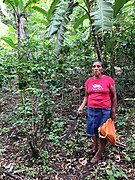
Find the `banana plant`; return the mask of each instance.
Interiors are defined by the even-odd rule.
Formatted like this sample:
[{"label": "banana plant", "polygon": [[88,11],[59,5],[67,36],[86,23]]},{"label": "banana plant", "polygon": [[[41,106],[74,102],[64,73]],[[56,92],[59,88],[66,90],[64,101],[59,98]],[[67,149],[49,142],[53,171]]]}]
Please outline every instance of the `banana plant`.
[{"label": "banana plant", "polygon": [[[107,29],[111,29],[112,27],[112,21],[113,13],[112,4],[103,0],[94,0],[96,1],[90,0],[84,0],[84,2],[85,6],[80,5],[77,1],[75,4],[73,0],[69,1],[70,5],[68,7],[68,3],[63,0],[58,4],[51,23],[50,22],[49,35],[50,38],[53,34],[57,34],[55,50],[55,55],[57,56],[59,53],[63,43],[64,39],[64,34],[66,30],[67,30],[66,25],[70,20],[69,15],[71,15],[74,7],[78,6],[84,9],[85,13],[82,17],[80,17],[78,22],[73,26],[76,28],[81,24],[83,20],[87,18],[89,19],[92,26],[92,30],[95,42],[95,47],[98,57],[99,60],[102,61],[101,53],[97,35],[96,31],[98,32],[102,32]],[[96,6],[93,5],[96,3]],[[96,11],[94,11],[95,9],[96,7]]]},{"label": "banana plant", "polygon": [[[74,2],[74,0],[69,0],[68,2],[64,0],[53,0],[50,7],[48,11],[34,4],[39,1],[37,0],[29,0],[24,6],[23,0],[5,0],[4,2],[9,5],[13,9],[16,23],[16,28],[18,32],[18,49],[19,49],[20,46],[20,38],[26,38],[27,36],[25,32],[22,20],[22,14],[23,16],[25,10],[32,5],[32,8],[37,11],[41,13],[46,17],[45,21],[45,25],[49,27],[48,34],[48,38],[50,38],[55,34],[57,35],[56,42],[55,51],[55,55],[58,56],[58,53],[59,54],[65,38],[64,37],[67,30],[67,26],[66,26],[70,21],[70,16],[76,6],[81,7],[84,11],[84,12],[83,16],[78,18],[78,20],[73,26],[76,30],[81,23],[86,19],[89,19],[90,23],[90,28],[92,32],[94,39],[95,44],[95,48],[99,60],[102,61],[102,55],[100,46],[98,40],[99,33],[104,33],[104,31],[111,31],[113,23],[113,17],[115,18],[119,12],[120,10],[124,5],[126,3],[131,0],[115,0],[115,2],[112,0],[82,0],[84,1],[84,5],[78,2]],[[19,50],[18,51],[18,59],[20,59],[20,54]],[[8,42],[13,45],[14,44],[10,42],[12,41],[7,41],[7,39],[4,40]]]},{"label": "banana plant", "polygon": [[[124,4],[128,2],[130,0],[115,0],[115,2],[112,0],[83,0],[84,4],[84,5],[78,3],[80,2],[74,3],[74,1],[73,0],[69,1],[69,3],[72,3],[72,9],[77,6],[83,8],[84,12],[83,16],[78,18],[78,21],[73,25],[76,30],[80,24],[82,24],[85,19],[89,19],[90,25],[94,39],[94,44],[97,55],[99,60],[102,61],[102,55],[101,50],[98,39],[98,35],[101,33],[104,34],[104,31],[111,31],[113,24],[113,18],[115,18]],[[66,8],[65,3],[67,3],[63,0],[57,6],[54,15],[50,24],[50,28],[49,37],[50,37],[55,34],[57,34],[55,50],[55,55],[58,55],[62,46],[64,39],[64,34],[67,29],[66,24],[70,21],[66,21],[68,16],[69,18],[69,14],[67,15],[68,8]],[[70,11],[70,15],[72,14],[72,11]],[[63,10],[62,8],[63,5]]]}]

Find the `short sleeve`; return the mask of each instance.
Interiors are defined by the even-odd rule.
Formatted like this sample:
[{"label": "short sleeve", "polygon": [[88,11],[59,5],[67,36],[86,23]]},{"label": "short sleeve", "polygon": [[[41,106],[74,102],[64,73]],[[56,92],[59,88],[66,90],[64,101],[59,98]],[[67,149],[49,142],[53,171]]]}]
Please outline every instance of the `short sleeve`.
[{"label": "short sleeve", "polygon": [[109,79],[109,84],[110,86],[114,84],[115,84],[115,82],[110,76]]}]

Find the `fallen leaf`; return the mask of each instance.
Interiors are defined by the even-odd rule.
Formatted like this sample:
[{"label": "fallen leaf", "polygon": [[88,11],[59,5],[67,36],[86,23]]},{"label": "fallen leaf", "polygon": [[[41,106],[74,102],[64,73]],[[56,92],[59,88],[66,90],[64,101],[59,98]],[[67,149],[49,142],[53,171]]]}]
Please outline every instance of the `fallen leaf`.
[{"label": "fallen leaf", "polygon": [[84,166],[87,164],[87,159],[81,158],[80,157],[79,162],[80,164]]},{"label": "fallen leaf", "polygon": [[118,163],[121,159],[119,154],[118,154],[114,156],[116,157],[115,158]]}]

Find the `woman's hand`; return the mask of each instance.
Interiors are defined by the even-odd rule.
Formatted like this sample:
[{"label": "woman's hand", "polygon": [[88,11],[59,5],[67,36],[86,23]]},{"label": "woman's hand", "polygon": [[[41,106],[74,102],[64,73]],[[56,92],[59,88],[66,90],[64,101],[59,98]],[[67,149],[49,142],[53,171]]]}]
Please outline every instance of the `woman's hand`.
[{"label": "woman's hand", "polygon": [[83,113],[83,108],[81,107],[79,107],[77,111],[77,114],[82,115]]},{"label": "woman's hand", "polygon": [[[77,114],[82,115],[83,113],[83,109],[85,106],[87,102],[87,95],[86,95],[83,100],[82,104],[80,106],[77,111]],[[88,93],[86,92],[85,92],[86,94]]]}]

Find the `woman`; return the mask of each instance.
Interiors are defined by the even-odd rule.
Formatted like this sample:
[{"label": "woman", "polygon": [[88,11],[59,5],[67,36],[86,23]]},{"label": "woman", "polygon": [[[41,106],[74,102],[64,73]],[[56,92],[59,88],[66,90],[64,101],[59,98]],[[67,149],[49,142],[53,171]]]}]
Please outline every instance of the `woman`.
[{"label": "woman", "polygon": [[81,105],[78,110],[78,114],[82,114],[83,109],[87,103],[88,107],[88,117],[87,122],[86,133],[87,135],[92,137],[93,141],[93,149],[92,149],[95,154],[96,155],[92,158],[91,163],[94,164],[98,162],[101,157],[102,153],[103,152],[107,142],[106,139],[100,138],[98,136],[98,127],[100,127],[107,119],[111,117],[114,120],[116,117],[116,90],[114,81],[111,77],[104,75],[103,74],[103,69],[102,62],[98,61],[97,61],[93,63],[92,70],[94,76],[89,78],[85,83],[85,96]]}]

